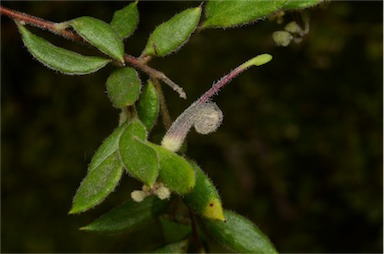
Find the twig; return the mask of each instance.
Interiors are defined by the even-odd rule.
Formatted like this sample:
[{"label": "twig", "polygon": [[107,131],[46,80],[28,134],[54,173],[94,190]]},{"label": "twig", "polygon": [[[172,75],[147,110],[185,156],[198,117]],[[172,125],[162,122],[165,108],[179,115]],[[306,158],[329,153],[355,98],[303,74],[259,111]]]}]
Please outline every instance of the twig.
[{"label": "twig", "polygon": [[18,21],[22,23],[23,24],[27,24],[46,30],[64,37],[75,41],[84,42],[84,40],[77,34],[69,30],[63,29],[62,28],[58,23],[56,23],[49,21],[33,16],[20,12],[6,8],[2,6],[0,6],[0,14],[6,16],[10,18]]},{"label": "twig", "polygon": [[128,63],[137,68],[148,74],[151,78],[159,79],[161,80],[169,86],[175,91],[178,93],[181,98],[186,99],[186,95],[183,89],[171,80],[163,73],[146,65],[146,61],[141,61],[141,59],[129,55],[125,55],[124,58],[125,62]]},{"label": "twig", "polygon": [[158,80],[153,78],[151,79],[154,85],[158,95],[159,96],[160,110],[162,116],[163,124],[166,130],[168,130],[170,127],[172,123],[170,115],[165,101],[164,95],[162,91],[161,87]]}]

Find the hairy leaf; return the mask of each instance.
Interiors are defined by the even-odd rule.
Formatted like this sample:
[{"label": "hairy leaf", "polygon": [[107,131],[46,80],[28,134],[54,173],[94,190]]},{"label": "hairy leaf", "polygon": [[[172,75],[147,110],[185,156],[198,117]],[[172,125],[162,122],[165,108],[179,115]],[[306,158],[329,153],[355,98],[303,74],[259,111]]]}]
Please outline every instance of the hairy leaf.
[{"label": "hairy leaf", "polygon": [[188,39],[195,29],[199,21],[201,13],[201,6],[196,8],[192,8],[185,10],[171,18],[171,19],[160,25],[153,31],[149,38],[146,46],[142,54],[143,55],[164,56],[176,50],[184,44]]},{"label": "hairy leaf", "polygon": [[209,234],[221,244],[226,247],[236,252],[241,253],[277,253],[274,247],[267,237],[263,234],[259,228],[250,221],[237,213],[226,210],[224,210],[225,222],[221,221],[206,219],[204,221]]},{"label": "hairy leaf", "polygon": [[155,150],[158,156],[160,165],[159,178],[160,181],[165,184],[166,187],[175,192],[181,195],[191,192],[195,184],[195,173],[193,168],[188,161],[187,161],[182,157],[162,147],[152,143],[146,143]]},{"label": "hairy leaf", "polygon": [[102,144],[97,150],[92,159],[88,168],[88,172],[96,168],[107,158],[112,154],[118,151],[120,137],[122,133],[127,127],[129,123],[127,122],[122,125],[114,130],[103,142]]},{"label": "hairy leaf", "polygon": [[29,51],[36,59],[48,67],[52,69],[66,74],[73,75],[80,75],[87,74],[98,71],[100,69],[110,62],[110,60],[98,57],[85,56],[63,48],[58,47],[54,45],[42,38],[35,35],[31,33],[22,25],[18,24],[19,30],[22,36],[22,40]]},{"label": "hairy leaf", "polygon": [[124,62],[123,55],[124,57],[124,46],[122,40],[116,31],[107,23],[99,19],[91,17],[84,16],[68,21],[68,24],[74,28],[76,32],[88,42],[97,48],[101,51],[122,63]]},{"label": "hairy leaf", "polygon": [[115,12],[111,21],[110,24],[114,30],[118,33],[120,37],[124,39],[132,35],[136,28],[139,21],[139,14],[137,6],[137,1],[135,1],[127,6]]},{"label": "hairy leaf", "polygon": [[295,10],[307,8],[312,7],[319,4],[325,0],[290,0],[283,6],[283,10]]},{"label": "hairy leaf", "polygon": [[123,169],[122,165],[118,156],[117,151],[108,157],[98,166],[92,171],[88,171],[87,175],[82,182],[74,197],[72,207],[69,213],[72,214],[83,212],[99,204],[114,190],[118,183],[122,175]]},{"label": "hairy leaf", "polygon": [[220,198],[216,189],[211,181],[193,161],[191,164],[195,170],[196,174],[196,183],[194,188],[192,192],[186,195],[184,198],[185,203],[190,207],[206,218],[214,219],[224,221],[224,217],[222,205]]},{"label": "hairy leaf", "polygon": [[129,174],[150,187],[153,187],[155,183],[159,173],[159,161],[156,152],[150,147],[143,142],[146,138],[146,130],[143,124],[137,119],[134,119],[131,123],[125,130],[122,134],[120,138],[119,147],[119,151],[121,159]]},{"label": "hairy leaf", "polygon": [[109,97],[113,103],[115,107],[120,108],[126,107],[134,104],[139,97],[141,88],[141,83],[138,74],[135,69],[129,67],[125,67],[114,71],[107,79],[106,86]]},{"label": "hairy leaf", "polygon": [[97,232],[102,233],[116,233],[124,231],[132,231],[137,229],[141,227],[155,219],[169,206],[169,202],[165,200],[161,200],[154,196],[150,196],[141,202],[136,202],[132,200],[128,201],[122,205],[113,209],[88,225],[81,228],[81,230]]},{"label": "hairy leaf", "polygon": [[147,85],[143,90],[140,96],[140,97],[137,109],[138,114],[140,119],[147,129],[149,132],[155,124],[158,116],[159,110],[159,98],[156,90],[152,82],[149,80]]},{"label": "hairy leaf", "polygon": [[280,9],[288,0],[267,0],[269,1],[261,0],[239,0],[235,1],[217,0],[210,0],[207,4],[205,9],[205,13],[206,19],[202,26],[203,28],[220,27],[230,27],[244,24],[256,21],[272,14]]}]

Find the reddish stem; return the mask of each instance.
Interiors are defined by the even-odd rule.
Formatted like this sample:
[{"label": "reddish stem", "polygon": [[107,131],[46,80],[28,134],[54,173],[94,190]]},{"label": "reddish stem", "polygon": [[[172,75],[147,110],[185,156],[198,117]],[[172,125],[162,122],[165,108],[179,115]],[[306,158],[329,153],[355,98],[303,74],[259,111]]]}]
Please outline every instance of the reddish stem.
[{"label": "reddish stem", "polygon": [[34,26],[39,28],[44,29],[72,40],[77,41],[81,41],[82,43],[83,39],[80,36],[73,32],[65,29],[61,30],[57,29],[56,24],[56,23],[49,21],[47,21],[38,17],[33,16],[20,12],[1,6],[0,7],[0,14],[4,15],[10,18],[20,22]]},{"label": "reddish stem", "polygon": [[206,102],[217,93],[220,89],[221,88],[227,84],[234,78],[237,76],[247,68],[238,67],[232,71],[228,74],[223,77],[217,82],[207,91],[198,99],[197,104],[201,104]]}]

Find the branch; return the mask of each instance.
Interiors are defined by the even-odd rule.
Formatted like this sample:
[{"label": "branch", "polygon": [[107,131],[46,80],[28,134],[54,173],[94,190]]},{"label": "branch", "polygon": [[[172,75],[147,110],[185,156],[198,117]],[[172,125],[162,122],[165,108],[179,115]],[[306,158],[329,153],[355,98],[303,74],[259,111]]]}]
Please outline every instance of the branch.
[{"label": "branch", "polygon": [[178,93],[181,98],[186,99],[186,95],[183,89],[166,76],[165,74],[152,68],[147,65],[146,64],[147,59],[144,59],[144,61],[140,61],[142,60],[129,55],[125,55],[124,58],[125,62],[130,64],[135,67],[146,73],[152,78],[159,79],[161,80],[169,86],[175,91]]},{"label": "branch", "polygon": [[8,17],[14,20],[16,20],[23,24],[27,24],[42,29],[47,30],[51,32],[61,36],[75,41],[84,42],[84,41],[80,36],[73,32],[72,31],[60,28],[60,24],[49,21],[33,16],[20,12],[6,8],[2,6],[0,6],[0,14]]}]

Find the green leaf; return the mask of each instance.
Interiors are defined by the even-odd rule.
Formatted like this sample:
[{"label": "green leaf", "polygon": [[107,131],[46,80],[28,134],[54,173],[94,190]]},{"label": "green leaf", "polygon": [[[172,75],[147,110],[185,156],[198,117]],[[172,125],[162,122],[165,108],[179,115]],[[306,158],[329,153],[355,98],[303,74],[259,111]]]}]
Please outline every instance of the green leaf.
[{"label": "green leaf", "polygon": [[144,143],[147,133],[145,127],[138,119],[134,119],[131,123],[125,130],[122,134],[120,138],[119,146],[119,150],[121,159],[129,174],[145,184],[152,188],[158,176],[159,172],[159,163],[157,155],[155,151]]},{"label": "green leaf", "polygon": [[97,150],[92,159],[88,168],[88,171],[91,171],[98,167],[102,162],[112,154],[119,150],[119,143],[120,137],[123,132],[127,127],[129,123],[127,122],[122,125],[114,130],[111,135],[107,137],[102,144]]},{"label": "green leaf", "polygon": [[236,252],[241,253],[277,253],[274,247],[268,238],[263,234],[259,228],[250,221],[237,213],[225,210],[224,215],[226,219],[226,222],[214,220],[205,219],[204,221],[209,234],[221,244],[226,247]]},{"label": "green leaf", "polygon": [[114,71],[107,79],[106,86],[109,97],[113,103],[115,107],[120,108],[126,107],[134,104],[139,97],[141,88],[141,83],[138,74],[135,69],[129,67],[125,67]]},{"label": "green leaf", "polygon": [[182,240],[186,238],[190,235],[192,230],[190,221],[178,221],[175,219],[171,218],[171,216],[167,215],[162,215],[164,216],[160,216],[160,223],[162,230],[163,235],[166,241],[169,242],[177,242]]},{"label": "green leaf", "polygon": [[290,0],[284,5],[282,9],[287,11],[288,10],[297,10],[312,7],[317,5],[324,1],[325,0]]},{"label": "green leaf", "polygon": [[161,248],[155,250],[153,253],[187,253],[189,243],[188,240],[178,242],[169,244]]},{"label": "green leaf", "polygon": [[137,109],[138,114],[140,119],[143,123],[149,132],[155,124],[158,116],[159,110],[159,98],[155,87],[152,82],[153,81],[148,80],[148,84],[147,85],[143,90],[140,97]]},{"label": "green leaf", "polygon": [[199,21],[201,13],[201,7],[187,9],[176,15],[166,22],[158,26],[152,33],[149,38],[146,46],[142,54],[143,55],[160,56],[164,56],[176,50],[182,46],[188,39],[195,29]]},{"label": "green leaf", "polygon": [[85,177],[76,193],[74,198],[72,207],[69,213],[72,214],[83,212],[99,204],[114,190],[118,183],[122,175],[123,170],[117,151],[108,157],[97,167],[93,170],[88,172],[87,176]]},{"label": "green leaf", "polygon": [[102,233],[116,233],[124,231],[132,231],[144,226],[145,225],[158,217],[168,206],[169,202],[165,200],[161,200],[154,196],[150,196],[145,199],[141,202],[137,202],[130,200],[122,205],[113,209],[99,218],[94,221],[90,224],[81,228],[81,230],[97,232]]},{"label": "green leaf", "polygon": [[191,192],[195,184],[195,173],[193,168],[188,161],[187,161],[182,157],[162,147],[152,143],[148,142],[146,143],[155,150],[158,156],[160,165],[159,179],[166,187],[175,192],[181,195]]},{"label": "green leaf", "polygon": [[123,60],[124,52],[124,45],[122,40],[115,30],[107,23],[101,20],[92,17],[88,17],[84,16],[68,21],[68,24],[74,28],[76,32],[88,42],[106,54],[116,59],[122,63],[124,63],[124,58]]},{"label": "green leaf", "polygon": [[196,183],[194,188],[192,192],[186,195],[184,198],[185,203],[191,208],[196,211],[200,214],[207,218],[219,220],[224,221],[224,217],[222,205],[220,198],[216,189],[211,181],[195,163],[191,161],[191,164],[195,170],[196,174]]},{"label": "green leaf", "polygon": [[137,26],[139,19],[139,14],[137,6],[137,1],[136,1],[121,9],[119,10],[114,13],[112,20],[110,24],[114,30],[118,33],[120,37],[124,39],[132,35]]},{"label": "green leaf", "polygon": [[261,0],[239,0],[235,1],[219,0],[210,0],[207,4],[205,9],[205,13],[206,19],[202,26],[203,28],[222,27],[222,28],[235,26],[244,24],[256,21],[256,20],[264,18],[277,11],[288,1],[286,0],[267,0],[269,1]]},{"label": "green leaf", "polygon": [[17,23],[18,28],[22,36],[23,41],[28,50],[36,59],[49,68],[59,71],[59,72],[71,75],[80,75],[87,74],[98,71],[100,69],[110,62],[110,60],[102,58],[97,57],[85,56],[63,48],[58,47],[43,39],[31,33],[23,26]]}]

